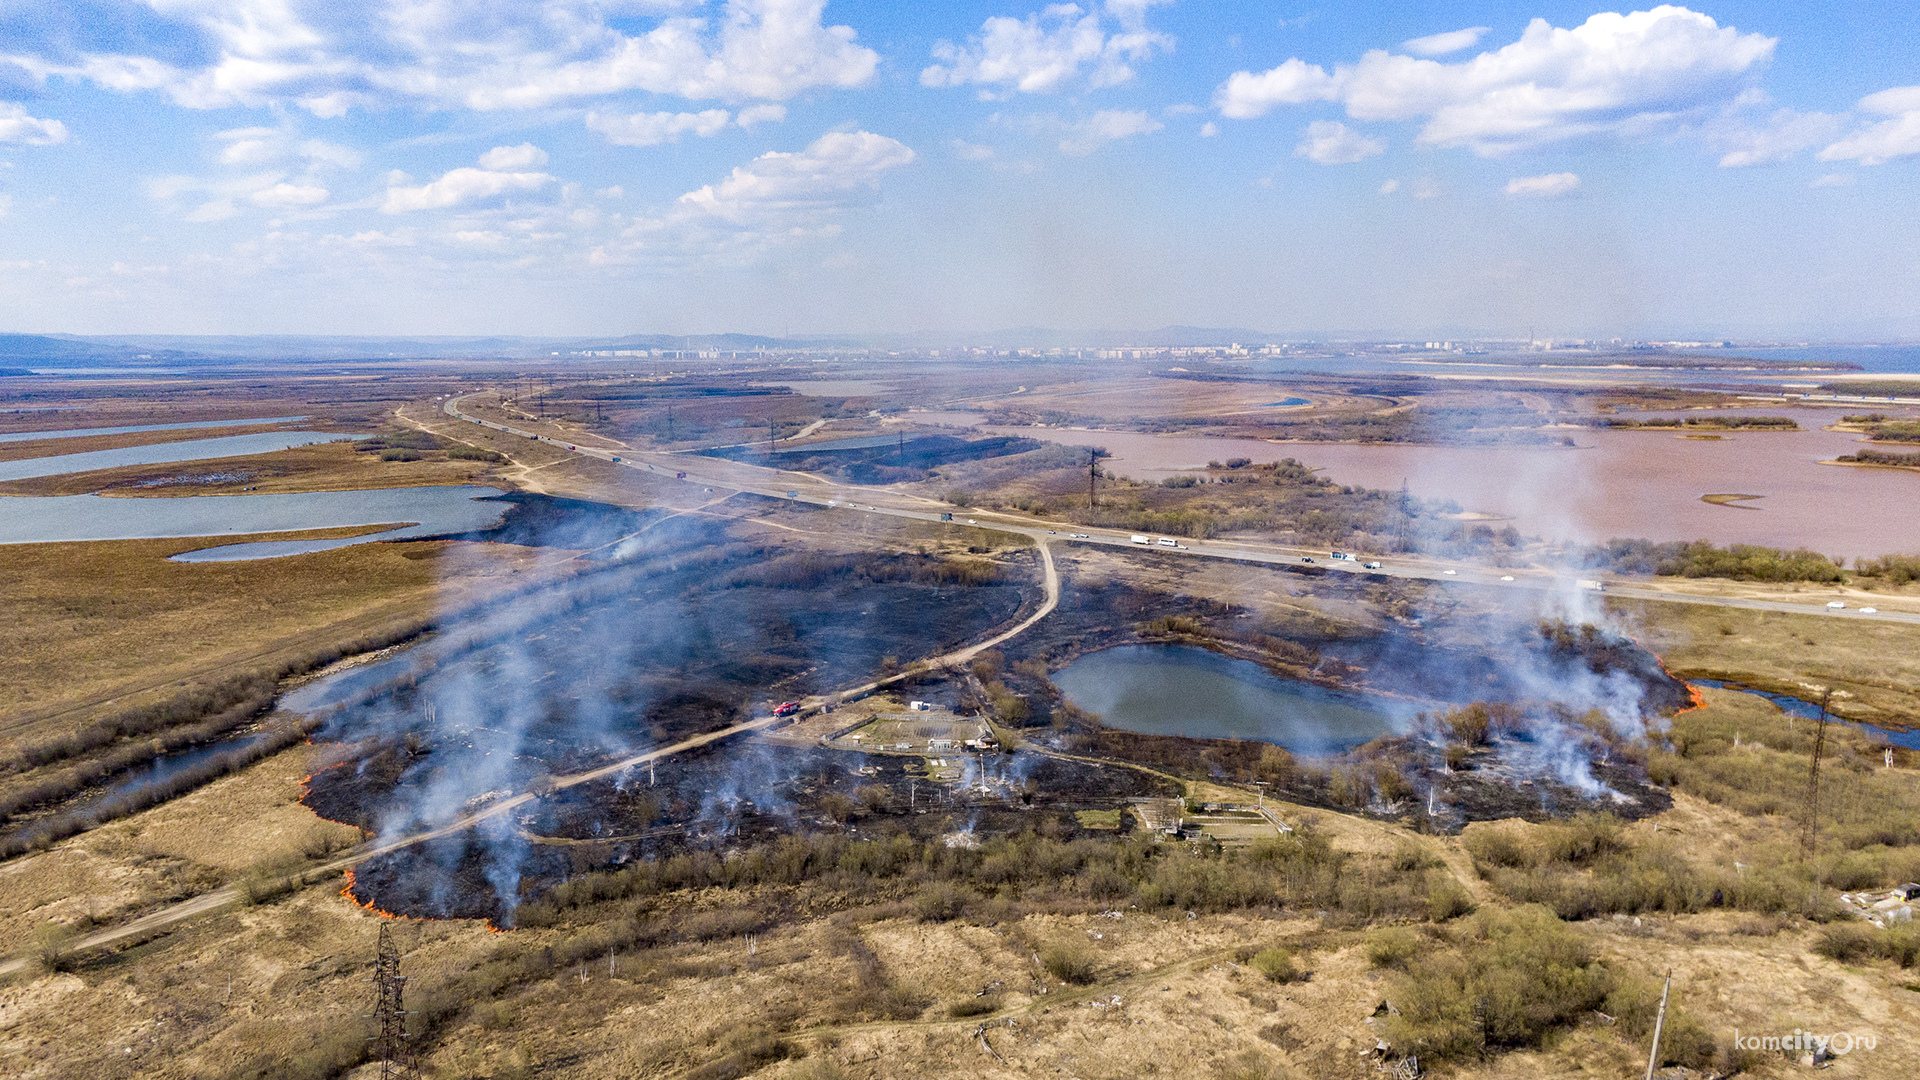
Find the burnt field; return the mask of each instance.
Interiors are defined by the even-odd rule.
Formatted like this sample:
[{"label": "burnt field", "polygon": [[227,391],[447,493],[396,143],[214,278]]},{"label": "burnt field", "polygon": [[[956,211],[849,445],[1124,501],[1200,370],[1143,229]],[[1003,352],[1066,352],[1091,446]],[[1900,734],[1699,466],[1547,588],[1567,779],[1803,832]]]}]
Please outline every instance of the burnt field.
[{"label": "burnt field", "polygon": [[[501,796],[539,786],[541,776],[575,773],[623,755],[729,726],[789,698],[827,693],[978,639],[1016,616],[1028,596],[1036,562],[1031,552],[956,558],[893,552],[836,554],[731,540],[721,525],[682,517],[646,534],[638,554],[442,629],[435,641],[381,664],[308,689],[286,704],[325,719],[316,741],[338,743],[341,763],[314,774],[305,802],[323,816],[387,836],[456,818]],[[646,832],[616,798],[606,804],[607,828]],[[733,795],[727,816],[749,819],[768,796]],[[700,822],[713,814],[696,804],[684,820]],[[504,882],[489,895],[516,896]]]},{"label": "burnt field", "polygon": [[[1129,797],[1179,795],[1174,777],[1266,785],[1287,800],[1452,832],[1471,820],[1560,817],[1595,809],[1634,819],[1665,810],[1671,798],[1646,780],[1642,722],[1687,701],[1686,691],[1632,642],[1589,626],[1459,617],[1436,598],[1368,583],[1268,571],[1349,605],[1345,615],[1260,611],[1093,574],[1068,575],[1057,612],[999,652],[983,654],[966,672],[910,675],[901,693],[1016,729],[1027,749],[1012,753],[951,753],[940,776],[925,756],[858,753],[761,738],[707,748],[630,770],[617,779],[555,791],[466,833],[368,862],[350,894],[384,911],[512,922],[515,907],[572,875],[697,851],[728,851],[803,832],[925,839],[1026,833],[1042,821],[1075,832],[1074,811],[1116,809]],[[832,554],[728,544],[710,542],[595,574],[579,594],[548,598],[398,679],[335,716],[322,736],[342,742],[342,763],[314,774],[304,801],[321,815],[388,838],[433,825],[623,754],[720,729],[786,698],[825,692],[980,637],[1018,611],[1029,554],[998,562],[890,553]],[[1138,734],[1109,727],[1065,700],[1048,676],[1075,656],[1114,644],[1191,644],[1259,663],[1280,676],[1426,707],[1402,732],[1331,757],[1298,759],[1268,742]]]},{"label": "burnt field", "polygon": [[1044,444],[1032,439],[1002,436],[969,439],[937,434],[916,435],[910,438],[903,434],[895,438],[879,437],[829,441],[770,451],[765,443],[719,448],[705,452],[711,456],[806,473],[815,473],[856,484],[888,484],[926,480],[940,466],[1021,455],[1041,448]]},{"label": "burnt field", "polygon": [[1132,768],[1064,759],[1028,751],[971,755],[959,782],[934,782],[921,758],[787,747],[750,740],[663,760],[652,772],[641,766],[618,778],[549,795],[505,820],[366,862],[357,869],[348,893],[357,903],[410,916],[485,918],[498,927],[514,925],[515,908],[578,874],[705,851],[730,851],[765,845],[794,834],[829,833],[857,841],[913,840],[968,847],[991,837],[1039,832],[1058,838],[1121,835],[1132,829],[1132,817],[1120,814],[1120,831],[1083,829],[1075,812],[1119,809],[1132,797],[1177,797],[1180,785]]},{"label": "burnt field", "polygon": [[[1616,630],[1530,610],[1462,610],[1456,599],[1433,587],[1298,568],[1244,568],[1270,579],[1259,590],[1315,598],[1317,606],[1230,605],[1193,592],[1158,592],[1100,572],[1067,575],[1056,613],[975,668],[970,703],[1024,723],[1023,736],[1039,746],[1148,765],[1182,777],[1263,784],[1292,801],[1454,832],[1470,821],[1518,817],[1536,821],[1596,810],[1635,820],[1665,810],[1672,798],[1647,779],[1647,735],[1658,739],[1669,715],[1694,703],[1687,686],[1666,673],[1658,658]],[[1158,643],[1192,646],[1257,663],[1275,675],[1400,706],[1402,731],[1333,756],[1300,759],[1267,742],[1135,733],[1106,726],[1068,701],[1049,677],[1080,655],[1107,647]]]}]

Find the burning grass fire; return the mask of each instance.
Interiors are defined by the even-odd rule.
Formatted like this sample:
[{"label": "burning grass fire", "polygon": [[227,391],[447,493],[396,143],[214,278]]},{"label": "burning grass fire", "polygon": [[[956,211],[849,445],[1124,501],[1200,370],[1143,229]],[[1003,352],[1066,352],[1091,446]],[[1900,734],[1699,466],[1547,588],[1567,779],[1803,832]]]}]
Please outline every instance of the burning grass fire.
[{"label": "burning grass fire", "polygon": [[[309,778],[306,805],[384,841],[481,813],[522,791],[536,795],[461,830],[364,862],[346,892],[356,903],[388,913],[515,923],[517,910],[573,876],[702,852],[734,852],[800,833],[958,843],[1046,828],[1062,836],[1111,837],[1152,830],[1142,801],[1178,798],[1187,779],[1263,785],[1288,800],[1451,831],[1485,817],[1549,818],[1599,808],[1629,819],[1664,809],[1668,797],[1644,781],[1646,718],[1688,703],[1687,690],[1623,636],[1558,620],[1444,620],[1415,597],[1370,595],[1371,585],[1303,579],[1322,599],[1397,613],[1342,620],[1257,617],[1247,609],[1088,575],[1069,577],[1056,613],[963,669],[908,670],[887,696],[837,703],[835,690],[966,643],[1012,621],[1031,598],[1031,550],[962,557],[879,552],[836,555],[741,544],[713,525],[691,525],[655,540],[647,554],[499,608],[376,670],[309,695],[341,760]],[[1300,758],[1267,741],[1138,734],[1106,725],[1068,701],[1050,676],[1074,658],[1114,644],[1175,643],[1253,661],[1274,672],[1390,705],[1398,730],[1337,754]],[[673,754],[589,783],[556,782],[605,762],[738,725],[760,715],[767,730]],[[775,704],[793,698],[820,705],[798,717],[774,717]]]}]

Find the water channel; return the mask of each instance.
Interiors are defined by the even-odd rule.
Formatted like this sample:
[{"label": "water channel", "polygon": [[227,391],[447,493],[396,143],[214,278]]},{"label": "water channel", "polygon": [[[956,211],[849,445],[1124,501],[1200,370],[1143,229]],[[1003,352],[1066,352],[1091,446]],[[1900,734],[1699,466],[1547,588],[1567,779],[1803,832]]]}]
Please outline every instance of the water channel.
[{"label": "water channel", "polygon": [[70,454],[37,457],[0,462],[0,482],[85,472],[127,466],[172,463],[252,455],[320,443],[349,440],[366,437],[352,434],[299,431],[280,431],[180,441]]},{"label": "water channel", "polygon": [[1307,756],[1335,753],[1399,731],[1412,707],[1336,692],[1274,675],[1254,663],[1187,646],[1131,645],[1101,650],[1079,657],[1051,678],[1076,705],[1100,716],[1106,726],[1146,734],[1267,741]]},{"label": "water channel", "polygon": [[[1728,690],[1763,698],[1788,714],[1797,718],[1818,721],[1822,711],[1819,705],[1787,695],[1753,689],[1742,685],[1710,679],[1695,678],[1687,681],[1695,685]],[[1844,720],[1829,713],[1830,718],[1855,729],[1878,741],[1910,749],[1920,750],[1920,731],[1888,729],[1863,722]]]},{"label": "water channel", "polygon": [[363,490],[161,498],[122,498],[93,495],[0,498],[0,544],[212,536],[295,531],[370,525],[393,525],[397,528],[360,537],[262,542],[205,548],[174,557],[183,562],[227,561],[289,555],[375,541],[477,531],[497,525],[510,504],[493,498],[503,493],[491,487],[464,485]]},{"label": "water channel", "polygon": [[289,423],[307,419],[304,415],[190,422],[183,422],[43,431],[0,432],[0,443],[164,431],[208,429],[226,427]]}]

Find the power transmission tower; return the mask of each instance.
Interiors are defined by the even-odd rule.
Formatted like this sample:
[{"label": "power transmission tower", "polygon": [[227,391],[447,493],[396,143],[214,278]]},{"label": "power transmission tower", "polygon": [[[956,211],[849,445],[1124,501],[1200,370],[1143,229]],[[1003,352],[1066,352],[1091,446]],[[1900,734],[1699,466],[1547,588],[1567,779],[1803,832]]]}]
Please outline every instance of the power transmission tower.
[{"label": "power transmission tower", "polygon": [[1824,744],[1830,717],[1828,710],[1832,693],[1831,687],[1823,690],[1820,702],[1820,714],[1817,724],[1811,758],[1805,820],[1803,824],[1802,846],[1806,856],[1811,858],[1817,845],[1818,831],[1819,773],[1824,751]]},{"label": "power transmission tower", "polygon": [[402,1000],[407,978],[399,972],[400,952],[390,933],[390,923],[383,920],[380,926],[375,970],[372,980],[377,988],[374,1016],[376,1052],[380,1065],[379,1077],[383,1080],[415,1080],[419,1074],[405,1030],[405,1013]]}]

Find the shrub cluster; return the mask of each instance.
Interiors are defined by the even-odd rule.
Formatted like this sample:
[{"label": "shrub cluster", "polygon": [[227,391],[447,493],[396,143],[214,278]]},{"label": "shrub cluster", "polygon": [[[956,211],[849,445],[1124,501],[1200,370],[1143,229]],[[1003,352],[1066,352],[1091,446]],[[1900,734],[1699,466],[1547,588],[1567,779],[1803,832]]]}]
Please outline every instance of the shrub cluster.
[{"label": "shrub cluster", "polygon": [[1648,540],[1616,538],[1586,550],[1583,561],[1586,566],[1623,572],[1689,577],[1713,577],[1741,580],[1779,582],[1841,582],[1844,577],[1838,560],[1804,549],[1784,550],[1754,545],[1736,544],[1723,549],[1707,541],[1656,543]]},{"label": "shrub cluster", "polygon": [[368,453],[379,452],[385,460],[388,452],[413,452],[416,456],[399,460],[417,460],[420,452],[440,450],[446,446],[439,438],[427,432],[416,430],[406,430],[358,440],[354,444],[354,449],[359,452]]},{"label": "shrub cluster", "polygon": [[1920,555],[1889,555],[1876,559],[1856,560],[1855,573],[1860,576],[1886,580],[1888,584],[1900,587],[1920,579]]}]

